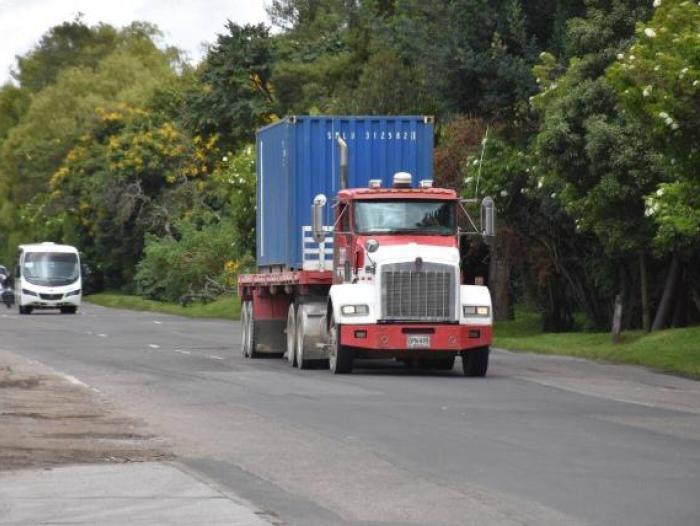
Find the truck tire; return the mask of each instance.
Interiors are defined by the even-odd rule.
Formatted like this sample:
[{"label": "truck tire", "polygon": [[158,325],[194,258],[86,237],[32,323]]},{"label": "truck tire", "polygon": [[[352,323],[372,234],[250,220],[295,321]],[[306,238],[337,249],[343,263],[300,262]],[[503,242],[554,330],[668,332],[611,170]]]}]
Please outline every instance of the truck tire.
[{"label": "truck tire", "polygon": [[288,312],[286,333],[287,338],[286,353],[288,362],[292,367],[296,367],[298,365],[297,358],[297,314],[298,309],[296,308],[295,303],[291,303]]},{"label": "truck tire", "polygon": [[31,314],[32,310],[32,308],[27,306],[27,307],[19,305],[19,314],[23,315],[27,315]]},{"label": "truck tire", "polygon": [[329,358],[329,370],[334,374],[347,374],[352,373],[354,357],[352,349],[340,344],[340,325],[335,323],[335,317],[331,315],[328,334],[329,334],[330,353]]},{"label": "truck tire", "polygon": [[256,346],[255,321],[253,301],[249,301],[248,312],[248,324],[247,322],[248,331],[247,335],[248,357],[252,359],[260,357],[260,354],[256,350]]},{"label": "truck tire", "polygon": [[312,360],[305,357],[305,342],[308,346],[308,343],[303,340],[308,337],[309,327],[310,320],[306,315],[306,306],[302,305],[298,305],[296,313],[296,342],[295,347],[297,368],[301,369],[309,369],[315,364],[315,360]]},{"label": "truck tire", "polygon": [[248,302],[244,301],[241,307],[241,352],[244,357],[248,358]]},{"label": "truck tire", "polygon": [[483,347],[475,349],[467,350],[462,352],[462,362],[464,375],[470,377],[484,377],[487,371],[489,361],[490,347]]},{"label": "truck tire", "polygon": [[73,306],[70,306],[66,307],[61,307],[59,311],[63,314],[76,314],[77,312],[77,307]]}]

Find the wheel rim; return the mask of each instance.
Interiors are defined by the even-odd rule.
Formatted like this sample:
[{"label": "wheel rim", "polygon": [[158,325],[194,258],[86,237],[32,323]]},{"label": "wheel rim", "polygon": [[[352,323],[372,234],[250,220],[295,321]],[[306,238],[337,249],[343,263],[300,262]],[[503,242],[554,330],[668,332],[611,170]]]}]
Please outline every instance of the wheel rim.
[{"label": "wheel rim", "polygon": [[241,311],[241,323],[242,327],[241,344],[241,352],[244,357],[247,357],[248,326],[248,317],[247,312],[248,302],[244,302]]},{"label": "wheel rim", "polygon": [[252,301],[249,301],[248,304],[246,326],[247,330],[246,335],[246,357],[252,357],[253,353],[252,345],[253,343],[253,326]]},{"label": "wheel rim", "polygon": [[304,369],[304,309],[301,305],[297,310],[296,329],[296,355],[297,367],[300,369]]},{"label": "wheel rim", "polygon": [[296,353],[296,347],[297,333],[298,329],[296,319],[296,314],[294,304],[291,304],[288,312],[287,329],[287,358],[290,365],[295,366],[298,364]]},{"label": "wheel rim", "polygon": [[328,359],[329,361],[329,368],[331,372],[335,372],[337,363],[337,327],[335,323],[334,317],[331,317],[329,329],[329,338],[330,350]]}]

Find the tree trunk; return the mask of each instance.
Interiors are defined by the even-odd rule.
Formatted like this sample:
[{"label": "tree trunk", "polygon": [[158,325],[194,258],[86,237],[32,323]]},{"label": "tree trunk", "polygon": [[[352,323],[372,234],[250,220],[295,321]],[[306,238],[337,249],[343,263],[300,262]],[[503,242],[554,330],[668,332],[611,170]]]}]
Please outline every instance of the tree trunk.
[{"label": "tree trunk", "polygon": [[671,325],[673,327],[683,327],[687,326],[687,321],[688,291],[687,287],[683,286],[685,282],[685,273],[681,271],[681,275],[677,284],[675,295],[676,299],[673,314]]},{"label": "tree trunk", "polygon": [[495,321],[500,321],[513,319],[513,312],[512,299],[510,289],[510,279],[512,263],[507,250],[504,250],[504,239],[499,239],[491,248],[491,254],[489,264],[489,277],[488,284],[493,300],[493,313]]},{"label": "tree trunk", "polygon": [[622,312],[623,314],[622,298],[621,294],[618,294],[615,299],[612,324],[612,343],[617,344],[620,342],[622,329]]},{"label": "tree trunk", "polygon": [[647,265],[647,257],[645,252],[643,249],[640,253],[639,261],[640,265],[641,291],[642,323],[643,330],[648,333],[651,329],[651,309],[649,297],[649,289]]},{"label": "tree trunk", "polygon": [[[629,270],[625,260],[621,258],[618,261],[618,270],[620,286],[620,291],[618,295],[620,299],[620,305],[625,304],[625,312],[623,313],[621,308],[620,331],[629,328],[631,320],[629,316],[631,301],[631,292],[633,285],[631,279]],[[616,304],[617,302],[617,295],[616,297]]]},{"label": "tree trunk", "polygon": [[680,258],[677,252],[673,252],[671,264],[667,277],[662,296],[652,327],[652,331],[661,330],[668,327],[668,323],[674,303],[673,299],[674,293],[680,272]]}]

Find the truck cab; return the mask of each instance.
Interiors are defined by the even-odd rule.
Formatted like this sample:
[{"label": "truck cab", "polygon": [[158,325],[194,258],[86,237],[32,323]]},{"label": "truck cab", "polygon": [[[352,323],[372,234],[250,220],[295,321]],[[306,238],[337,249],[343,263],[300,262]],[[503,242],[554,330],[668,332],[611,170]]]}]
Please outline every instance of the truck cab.
[{"label": "truck cab", "polygon": [[462,355],[470,375],[483,375],[487,366],[492,324],[491,301],[487,287],[460,284],[459,232],[457,217],[461,202],[453,190],[432,188],[431,181],[422,181],[413,189],[409,173],[400,173],[395,175],[393,188],[382,188],[378,181],[371,181],[368,188],[342,190],[338,193],[334,232],[333,283],[330,289],[327,316],[329,334],[333,339],[328,350],[331,369],[351,370],[354,358],[395,358],[408,363],[451,369],[457,354]]}]

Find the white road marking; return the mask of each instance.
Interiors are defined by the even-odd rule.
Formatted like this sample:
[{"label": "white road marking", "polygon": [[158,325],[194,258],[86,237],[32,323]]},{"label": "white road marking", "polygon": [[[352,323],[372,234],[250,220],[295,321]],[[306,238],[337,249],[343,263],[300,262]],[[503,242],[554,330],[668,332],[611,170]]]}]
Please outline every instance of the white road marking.
[{"label": "white road marking", "polygon": [[225,358],[220,356],[214,355],[209,355],[208,357],[213,359],[220,360],[224,360]]},{"label": "white road marking", "polygon": [[101,337],[106,338],[107,336],[107,334],[103,333],[99,333],[98,336]]},{"label": "white road marking", "polygon": [[161,321],[153,320],[154,325],[155,324],[158,324],[159,325],[163,323]]},{"label": "white road marking", "polygon": [[153,344],[149,344],[148,347],[154,349],[159,349],[160,347],[159,345]]},{"label": "white road marking", "polygon": [[191,355],[191,352],[189,351],[177,349],[175,349],[174,352],[185,355]]},{"label": "white road marking", "polygon": [[86,384],[73,376],[61,373],[62,376],[68,381],[72,384],[87,388],[91,387]]}]

